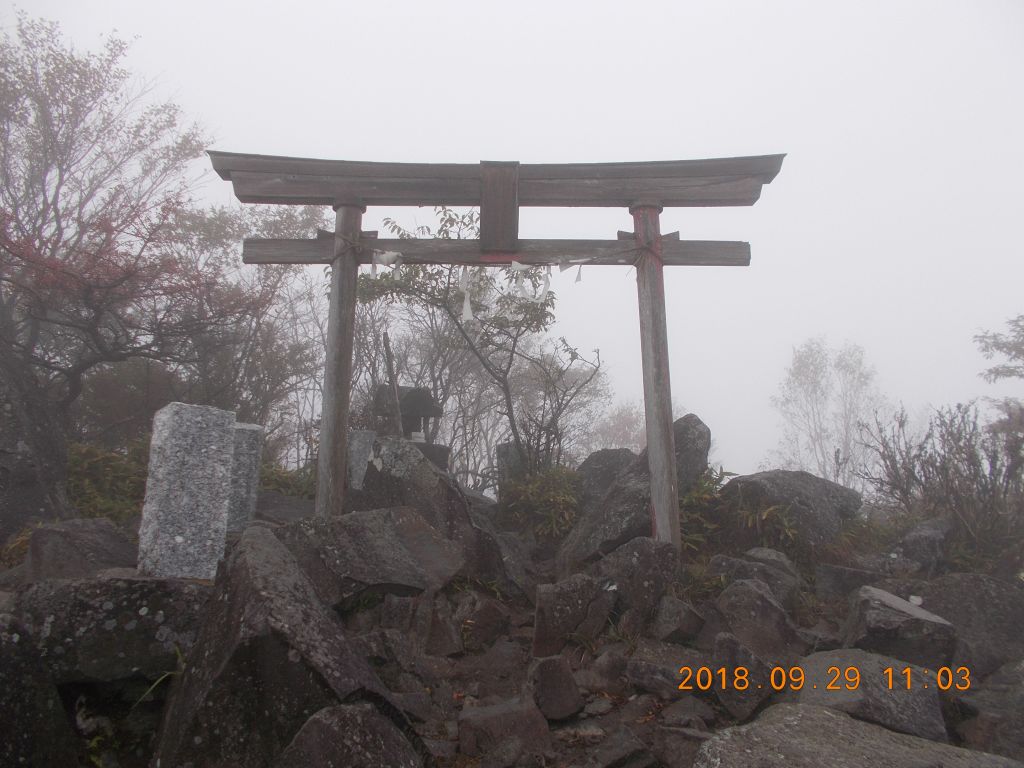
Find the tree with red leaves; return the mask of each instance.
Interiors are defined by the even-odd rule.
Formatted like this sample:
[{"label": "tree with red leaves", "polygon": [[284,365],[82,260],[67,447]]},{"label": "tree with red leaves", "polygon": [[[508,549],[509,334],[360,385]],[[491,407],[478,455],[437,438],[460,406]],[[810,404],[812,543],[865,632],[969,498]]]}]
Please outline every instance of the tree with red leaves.
[{"label": "tree with red leaves", "polygon": [[184,124],[180,110],[172,103],[146,104],[147,88],[137,84],[121,66],[127,44],[111,36],[100,53],[82,53],[64,45],[57,24],[19,17],[15,35],[0,37],[0,380],[31,456],[52,516],[65,517],[73,513],[66,494],[67,437],[73,406],[90,371],[134,358],[184,360],[192,358],[195,338],[271,303],[274,291],[265,284],[252,288],[228,278],[224,260],[199,257],[180,239],[195,212],[189,209],[189,163],[201,155],[205,142],[197,127]]}]

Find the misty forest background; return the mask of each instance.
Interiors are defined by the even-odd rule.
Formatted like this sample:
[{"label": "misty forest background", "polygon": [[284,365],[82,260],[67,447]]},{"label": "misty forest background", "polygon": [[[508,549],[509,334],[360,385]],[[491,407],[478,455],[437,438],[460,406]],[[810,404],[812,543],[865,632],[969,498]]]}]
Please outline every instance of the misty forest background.
[{"label": "misty forest background", "polygon": [[[328,276],[325,271],[286,266],[242,267],[239,247],[246,236],[307,238],[332,225],[324,208],[208,207],[196,200],[195,181],[210,139],[175,104],[161,101],[123,65],[128,43],[112,35],[98,52],[75,49],[54,23],[22,15],[0,41],[0,417],[15,439],[0,446],[0,486],[11,488],[19,460],[28,454],[47,518],[104,515],[126,523],[137,517],[144,492],[148,433],[154,412],[172,400],[220,407],[266,427],[264,486],[293,495],[312,495],[326,330]],[[360,277],[355,353],[354,426],[373,428],[372,394],[387,378],[382,334],[389,333],[400,384],[428,388],[444,409],[425,439],[451,446],[451,471],[466,488],[494,493],[496,444],[513,442],[531,471],[513,498],[554,535],[571,525],[576,493],[571,469],[594,450],[644,447],[643,404],[616,400],[597,350],[582,350],[552,332],[558,301],[542,270],[405,267],[367,270]],[[992,365],[979,373],[979,399],[913,415],[879,391],[867,352],[853,342],[833,346],[824,338],[794,339],[793,357],[773,399],[783,436],[763,467],[803,469],[859,490],[887,525],[943,516],[956,525],[960,556],[986,567],[1022,567],[1019,558],[1024,535],[1024,408],[1020,399],[984,400],[982,380],[1024,380],[1024,319],[1024,313],[974,340]],[[441,208],[429,227],[385,220],[392,233],[404,237],[477,237],[477,212]],[[730,469],[714,467],[696,497],[681,500],[686,545],[698,551],[715,523],[702,510]],[[8,561],[25,537],[22,531],[6,543]]]}]

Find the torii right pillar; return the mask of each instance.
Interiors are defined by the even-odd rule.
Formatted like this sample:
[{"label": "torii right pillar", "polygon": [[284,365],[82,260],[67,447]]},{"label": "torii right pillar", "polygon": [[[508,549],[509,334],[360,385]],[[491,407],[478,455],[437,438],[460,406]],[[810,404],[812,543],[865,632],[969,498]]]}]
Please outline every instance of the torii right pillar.
[{"label": "torii right pillar", "polygon": [[670,542],[678,552],[680,548],[679,504],[672,423],[671,388],[660,223],[661,206],[649,203],[639,203],[629,207],[634,221],[634,237],[640,255],[636,263],[647,446],[650,475],[652,534],[656,540]]}]

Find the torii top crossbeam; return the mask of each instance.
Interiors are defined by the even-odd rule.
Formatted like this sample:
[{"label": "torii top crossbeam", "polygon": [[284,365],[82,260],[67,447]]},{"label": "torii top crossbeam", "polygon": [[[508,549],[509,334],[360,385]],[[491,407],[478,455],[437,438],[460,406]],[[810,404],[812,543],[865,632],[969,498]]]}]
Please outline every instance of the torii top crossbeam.
[{"label": "torii top crossbeam", "polygon": [[[478,164],[427,164],[359,162],[212,152],[208,153],[220,178],[231,181],[238,200],[247,203],[332,205],[336,212],[335,233],[321,233],[315,240],[247,240],[242,254],[247,263],[332,263],[332,282],[317,495],[317,514],[341,513],[343,509],[356,278],[359,264],[371,261],[373,251],[397,251],[405,263],[505,264],[515,261],[527,264],[635,264],[637,272],[646,419],[650,467],[653,536],[680,546],[662,265],[748,265],[750,245],[741,242],[681,241],[676,234],[660,236],[659,213],[665,207],[748,206],[758,200],[763,185],[771,182],[780,170],[784,155],[657,162],[582,164],[521,164],[514,162],[482,162]],[[481,232],[480,240],[385,240],[361,231],[361,215],[367,206],[479,205]],[[519,240],[518,231],[519,206],[576,207],[628,207],[634,217],[634,231],[609,240]],[[634,247],[624,250],[622,239],[633,240]]]}]

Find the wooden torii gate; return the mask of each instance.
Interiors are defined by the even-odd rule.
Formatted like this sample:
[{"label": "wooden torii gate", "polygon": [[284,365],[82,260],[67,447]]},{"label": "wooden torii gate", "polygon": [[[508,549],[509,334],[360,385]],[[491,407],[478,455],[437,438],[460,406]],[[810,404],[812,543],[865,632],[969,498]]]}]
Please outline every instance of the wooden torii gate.
[{"label": "wooden torii gate", "polygon": [[[315,240],[246,239],[243,250],[244,263],[331,264],[332,270],[316,503],[317,515],[341,514],[343,505],[352,368],[352,352],[358,266],[372,262],[374,252],[399,252],[405,264],[505,265],[628,264],[636,266],[648,452],[651,474],[652,536],[680,545],[663,272],[663,265],[748,266],[750,251],[748,242],[679,240],[678,233],[660,235],[660,211],[665,207],[743,206],[757,202],[763,185],[772,181],[780,169],[784,155],[658,162],[583,164],[520,164],[516,162],[482,162],[478,165],[351,162],[210,151],[213,167],[222,178],[231,181],[237,198],[244,203],[331,205],[336,213],[335,233],[320,232]],[[361,216],[367,206],[480,206],[480,240],[381,239],[361,229]],[[518,236],[519,206],[576,207],[627,207],[635,220],[633,233],[619,232],[616,240],[521,240]],[[624,250],[622,240],[633,240],[633,247]]]}]

